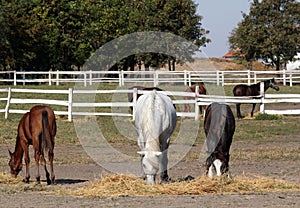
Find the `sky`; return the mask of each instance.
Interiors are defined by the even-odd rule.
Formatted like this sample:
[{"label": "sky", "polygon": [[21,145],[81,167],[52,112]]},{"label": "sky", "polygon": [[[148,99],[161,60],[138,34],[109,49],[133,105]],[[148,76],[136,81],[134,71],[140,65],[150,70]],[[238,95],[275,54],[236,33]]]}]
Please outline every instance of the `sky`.
[{"label": "sky", "polygon": [[232,30],[237,27],[238,22],[243,21],[242,12],[249,14],[250,4],[253,1],[245,0],[194,0],[195,3],[198,4],[198,14],[202,16],[203,18],[201,22],[203,28],[211,32],[206,36],[211,39],[211,43],[207,44],[207,46],[201,48],[202,52],[206,54],[209,57],[215,57],[219,58],[229,51],[229,47],[228,38]]}]

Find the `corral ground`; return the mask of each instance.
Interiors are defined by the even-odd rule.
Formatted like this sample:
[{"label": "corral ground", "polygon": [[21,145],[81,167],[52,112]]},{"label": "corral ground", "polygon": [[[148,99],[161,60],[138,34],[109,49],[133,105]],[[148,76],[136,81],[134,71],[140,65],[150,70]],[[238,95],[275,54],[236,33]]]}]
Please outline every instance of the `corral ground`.
[{"label": "corral ground", "polygon": [[[242,207],[300,207],[300,192],[262,193],[238,194],[226,194],[190,195],[171,195],[155,197],[135,196],[109,197],[79,197],[67,195],[59,195],[51,193],[61,189],[75,189],[86,185],[101,177],[103,169],[92,161],[86,154],[81,146],[75,145],[60,145],[55,148],[55,152],[56,158],[62,158],[66,155],[65,162],[56,162],[55,167],[57,185],[53,186],[47,186],[43,182],[41,186],[34,186],[34,177],[33,166],[31,169],[31,185],[11,186],[0,186],[0,207],[36,207],[40,206],[49,207],[134,207],[138,206],[149,207]],[[262,143],[237,141],[232,144],[232,151],[231,170],[233,175],[241,175],[245,174],[255,176],[263,176],[272,178],[285,180],[300,184],[299,153],[300,136],[296,138],[268,140]],[[173,178],[180,178],[190,175],[196,177],[204,174],[204,167],[200,165],[198,160],[192,160],[179,163],[169,170],[169,175]],[[7,147],[1,146],[1,159],[7,156]],[[201,144],[198,144],[190,150],[197,153],[201,148]],[[4,172],[9,172],[8,165],[2,165],[1,170]],[[281,153],[275,152],[266,150],[273,150],[284,151]],[[247,156],[246,152],[256,152]],[[295,150],[295,154],[293,157],[293,150]],[[273,154],[275,159],[271,159]],[[24,172],[20,174],[23,176]],[[283,152],[288,149],[289,151]]]},{"label": "corral ground", "polygon": [[[58,128],[57,144],[55,148],[55,172],[57,185],[51,186],[45,185],[45,181],[40,185],[34,185],[34,160],[31,155],[31,181],[29,185],[20,183],[16,186],[9,184],[0,184],[0,207],[6,208],[15,207],[139,207],[219,207],[287,207],[300,207],[300,191],[270,192],[253,192],[245,194],[238,193],[230,194],[183,195],[141,196],[131,196],[125,195],[118,197],[80,197],[57,192],[66,189],[76,189],[87,186],[99,178],[106,172],[88,156],[76,138],[72,128],[72,124],[59,120]],[[299,117],[293,117],[271,122],[267,121],[237,120],[237,129],[231,149],[231,159],[230,164],[233,177],[242,175],[251,176],[259,176],[283,180],[300,184],[300,130],[298,122]],[[183,178],[189,175],[195,177],[203,175],[205,171],[204,167],[199,163],[198,156],[203,144],[200,139],[192,148],[188,159],[177,164],[169,170],[169,176],[173,179]],[[9,173],[9,168],[7,164],[9,159],[7,148],[12,150],[14,145],[18,118],[14,123],[12,118],[9,122],[1,121],[0,150],[0,173]],[[132,144],[117,143],[120,147],[124,153],[132,154]],[[249,108],[242,107],[242,114],[249,112]],[[299,109],[299,103],[293,104],[293,108]],[[42,180],[46,179],[41,169]],[[24,176],[24,170],[20,174],[20,178]],[[292,106],[284,105],[288,110]],[[293,122],[289,124],[291,118]]]}]

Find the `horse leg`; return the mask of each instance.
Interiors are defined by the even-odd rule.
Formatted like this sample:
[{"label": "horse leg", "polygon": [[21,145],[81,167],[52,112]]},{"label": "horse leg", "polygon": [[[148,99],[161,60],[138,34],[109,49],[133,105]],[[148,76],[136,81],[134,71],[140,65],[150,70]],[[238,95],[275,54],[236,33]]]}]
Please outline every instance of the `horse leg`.
[{"label": "horse leg", "polygon": [[46,165],[46,161],[44,157],[45,156],[41,154],[40,157],[41,164],[44,168],[44,169],[46,175],[47,185],[50,185],[51,184],[50,175],[47,169]]},{"label": "horse leg", "polygon": [[35,149],[34,156],[36,164],[36,177],[37,183],[40,183],[40,178],[39,167],[40,153],[38,150],[39,149]]},{"label": "horse leg", "polygon": [[184,104],[184,112],[190,112],[190,108],[189,104]]},{"label": "horse leg", "polygon": [[237,105],[236,103],[237,116],[240,120],[242,117],[240,109],[240,105],[242,105],[238,103]]},{"label": "horse leg", "polygon": [[[53,167],[53,161],[54,155],[53,151],[49,151],[48,154],[49,161],[50,165],[50,169],[51,181],[52,184],[55,184],[55,177]],[[48,183],[48,178],[47,181]]]},{"label": "horse leg", "polygon": [[167,158],[168,150],[166,149],[162,151],[162,152],[160,163],[161,177],[161,181],[162,183],[166,183],[170,180],[169,179],[167,171],[168,157]]},{"label": "horse leg", "polygon": [[251,113],[251,117],[253,117],[254,112],[256,104],[257,103],[253,103],[253,105]]},{"label": "horse leg", "polygon": [[25,183],[29,183],[30,175],[29,168],[30,160],[29,155],[28,144],[24,149],[24,159],[26,167],[26,173],[24,181]]},{"label": "horse leg", "polygon": [[146,179],[146,175],[143,168],[143,161],[144,155],[141,155],[141,167],[142,177],[145,181]]}]

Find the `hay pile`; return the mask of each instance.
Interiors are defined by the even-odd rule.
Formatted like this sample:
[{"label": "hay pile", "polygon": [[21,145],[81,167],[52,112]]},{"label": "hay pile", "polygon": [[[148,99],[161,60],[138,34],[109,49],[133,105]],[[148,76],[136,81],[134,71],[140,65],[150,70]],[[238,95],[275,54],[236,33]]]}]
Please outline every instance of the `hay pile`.
[{"label": "hay pile", "polygon": [[284,181],[261,177],[253,177],[239,176],[231,179],[225,178],[218,178],[210,179],[204,176],[189,181],[175,182],[164,184],[147,185],[145,181],[137,177],[126,175],[108,175],[86,187],[75,190],[67,191],[67,194],[90,197],[102,197],[133,196],[146,196],[169,195],[194,195],[217,194],[241,194],[252,193],[271,192],[294,191],[300,191],[300,184],[295,184]]},{"label": "hay pile", "polygon": [[3,173],[5,172],[0,171],[0,186],[3,185],[17,185],[21,183],[23,183],[21,178],[17,177],[19,178],[15,178],[10,175],[12,174]]}]

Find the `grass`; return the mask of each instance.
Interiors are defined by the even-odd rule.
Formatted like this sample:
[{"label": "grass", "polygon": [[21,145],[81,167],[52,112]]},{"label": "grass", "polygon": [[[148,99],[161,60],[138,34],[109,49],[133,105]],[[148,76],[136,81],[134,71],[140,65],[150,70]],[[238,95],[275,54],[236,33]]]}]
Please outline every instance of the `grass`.
[{"label": "grass", "polygon": [[[260,177],[239,176],[232,179],[211,180],[201,177],[191,181],[174,182],[166,185],[157,185],[149,187],[140,179],[132,176],[116,175],[110,175],[82,189],[55,191],[56,193],[98,197],[107,196],[143,195],[150,196],[169,194],[177,194],[181,195],[196,194],[200,195],[212,193],[219,194],[230,194],[235,193],[239,194],[280,191],[291,191],[295,190],[299,191],[299,185],[273,179]],[[271,120],[265,118],[258,120],[250,119],[236,120],[236,131],[234,135],[233,143],[245,147],[242,149],[236,148],[230,153],[233,160],[251,161],[272,160],[299,161],[300,157],[299,138],[300,133],[298,116],[280,116],[280,118]],[[108,142],[112,145],[121,149],[125,146],[136,146],[136,133],[129,118],[113,118],[105,116],[100,116],[95,119]],[[56,148],[63,147],[69,148],[80,147],[80,143],[75,130],[73,122],[68,122],[66,117],[58,117],[57,122],[58,129],[56,139]],[[17,132],[17,128],[21,115],[19,114],[10,114],[7,120],[4,119],[4,114],[0,114],[0,144],[4,146],[14,146]],[[0,171],[0,186],[13,186],[18,187],[6,189],[11,193],[28,190],[35,191],[43,191],[52,190],[29,184],[23,184],[19,178],[14,179]],[[60,155],[56,153],[55,162],[57,164],[82,163],[92,163],[93,161],[86,155],[74,151],[68,158],[60,159]],[[203,144],[205,137],[203,129],[203,119],[199,124],[199,129],[196,141],[194,145]],[[26,86],[23,88],[52,89],[66,89],[73,86]],[[298,93],[300,90],[300,86],[291,87],[281,87],[280,93]],[[199,159],[199,149],[189,152],[184,160],[195,160]],[[131,125],[132,130],[129,131],[127,135],[123,135],[119,125]],[[112,101],[112,95],[97,96],[95,100]],[[115,89],[117,85],[111,84],[103,84],[98,87],[102,89]],[[179,133],[182,120],[178,119],[178,124],[172,137],[174,139]],[[7,166],[7,156],[0,155],[0,166]],[[248,147],[254,144],[270,144],[271,148]],[[230,96],[233,86],[225,86],[225,94]],[[54,97],[53,99],[65,99],[62,97]],[[34,95],[22,95],[30,98]],[[47,96],[38,98],[51,99]],[[271,90],[267,93],[277,93]],[[103,109],[109,112],[110,109]],[[286,146],[289,142],[291,146]]]},{"label": "grass", "polygon": [[[253,120],[245,119],[236,121],[236,131],[234,137],[234,141],[247,142],[253,142],[262,143],[269,142],[275,139],[282,139],[283,141],[288,138],[299,137],[300,133],[300,129],[298,127],[299,118],[296,116],[283,116],[279,119],[273,120]],[[97,116],[97,122],[101,130],[108,142],[112,144],[120,145],[124,144],[129,145],[136,145],[136,139],[137,135],[133,126],[129,118],[122,118],[124,117],[115,118],[104,116]],[[0,127],[0,144],[14,145],[17,132],[17,128],[21,115],[19,114],[9,114],[8,120],[4,120],[4,116],[3,112],[0,116],[1,129]],[[59,117],[57,120],[58,129],[56,139],[56,145],[70,145],[74,144],[79,145],[80,143],[77,137],[73,122],[68,122],[66,117]],[[32,85],[34,86],[17,86],[17,88],[57,89],[68,89],[72,85],[56,86],[46,86],[44,85],[38,86]],[[300,86],[289,87],[287,86],[281,86],[280,93],[298,93],[300,90]],[[205,136],[203,130],[203,120],[201,120],[199,125],[199,130],[196,141],[196,144],[203,143]],[[99,86],[100,89],[113,89],[118,88],[116,84],[105,83]],[[108,94],[101,97],[100,96],[96,97],[96,101],[98,100],[109,101],[113,99],[113,95]],[[180,128],[181,120],[179,119],[178,124],[172,137],[172,138],[176,138]],[[230,95],[233,86],[226,86],[224,87],[226,95]],[[124,127],[121,125],[129,125],[129,129],[126,133],[127,135],[122,134],[121,129]],[[28,97],[37,96],[35,95],[25,95]],[[52,99],[61,99],[61,97],[56,97]],[[268,92],[275,92],[273,89]],[[58,106],[54,106],[55,110]],[[231,109],[235,112],[235,108]],[[105,110],[110,111],[110,108]]]}]

